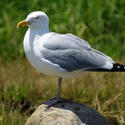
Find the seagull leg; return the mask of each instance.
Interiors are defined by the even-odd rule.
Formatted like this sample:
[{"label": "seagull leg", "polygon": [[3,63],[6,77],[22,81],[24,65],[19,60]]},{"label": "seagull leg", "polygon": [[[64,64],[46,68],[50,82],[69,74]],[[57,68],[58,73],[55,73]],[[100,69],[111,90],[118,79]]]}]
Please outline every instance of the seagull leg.
[{"label": "seagull leg", "polygon": [[58,78],[58,87],[56,96],[58,100],[60,99],[61,87],[62,78]]},{"label": "seagull leg", "polygon": [[47,106],[50,107],[53,105],[56,104],[60,101],[60,97],[61,87],[62,77],[58,78],[58,87],[56,96],[53,98],[51,100],[50,104]]}]

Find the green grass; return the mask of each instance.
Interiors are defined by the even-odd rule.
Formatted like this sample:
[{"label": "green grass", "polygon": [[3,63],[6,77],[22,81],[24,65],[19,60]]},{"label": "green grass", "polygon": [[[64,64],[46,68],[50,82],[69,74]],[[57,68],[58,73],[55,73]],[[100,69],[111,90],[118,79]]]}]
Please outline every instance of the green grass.
[{"label": "green grass", "polygon": [[[97,0],[93,1],[89,0],[85,1],[85,0],[49,0],[43,0],[28,0],[24,2],[20,0],[16,1],[16,0],[11,1],[7,0],[3,1],[5,2],[0,3],[0,16],[1,14],[0,21],[0,41],[1,39],[0,48],[0,59],[6,61],[10,61],[19,59],[24,57],[24,52],[22,48],[22,43],[24,34],[26,30],[26,28],[25,28],[21,30],[16,29],[16,24],[23,19],[26,18],[26,15],[33,11],[37,10],[41,10],[46,12],[48,15],[50,19],[50,30],[53,31],[61,33],[66,33],[68,32],[73,33],[82,38],[89,41],[90,44],[94,47],[102,51],[115,58],[116,59],[120,59],[125,56],[124,52],[125,46],[125,27],[124,23],[125,19],[125,1],[123,0],[118,1],[116,0],[111,0],[110,2],[107,0],[102,0],[104,1]],[[116,52],[114,54],[114,50],[115,48]]]},{"label": "green grass", "polygon": [[[117,1],[119,0],[102,0],[104,1],[98,0],[93,1],[91,0],[26,0],[28,1],[16,0],[11,1],[5,0],[0,3],[0,125],[8,125],[8,121],[10,125],[20,125],[24,124],[27,118],[34,110],[37,106],[49,98],[55,95],[57,78],[49,78],[39,73],[33,69],[25,59],[24,52],[22,44],[24,35],[27,28],[19,29],[16,28],[16,24],[20,21],[26,18],[27,14],[33,11],[41,10],[47,13],[50,19],[50,30],[60,33],[72,33],[88,41],[91,45],[93,47],[109,55],[116,61],[121,63],[125,63],[125,52],[124,54],[125,46],[125,1],[123,0]],[[93,108],[98,111],[104,115],[115,125],[125,125],[125,77],[124,73],[87,73],[83,78],[68,80],[66,79],[63,81],[62,94],[63,97],[78,102],[83,103]]]}]

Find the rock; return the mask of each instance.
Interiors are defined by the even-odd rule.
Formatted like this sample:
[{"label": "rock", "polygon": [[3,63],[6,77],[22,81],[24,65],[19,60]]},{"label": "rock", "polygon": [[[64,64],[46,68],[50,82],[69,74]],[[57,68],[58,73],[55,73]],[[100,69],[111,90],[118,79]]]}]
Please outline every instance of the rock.
[{"label": "rock", "polygon": [[94,110],[93,109],[81,104],[77,103],[75,103],[71,101],[65,99],[61,99],[61,102],[56,105],[53,106],[49,108],[47,108],[47,106],[52,100],[50,99],[43,104],[39,106],[33,114],[28,119],[25,125],[111,125],[106,118],[105,118],[100,114]]}]

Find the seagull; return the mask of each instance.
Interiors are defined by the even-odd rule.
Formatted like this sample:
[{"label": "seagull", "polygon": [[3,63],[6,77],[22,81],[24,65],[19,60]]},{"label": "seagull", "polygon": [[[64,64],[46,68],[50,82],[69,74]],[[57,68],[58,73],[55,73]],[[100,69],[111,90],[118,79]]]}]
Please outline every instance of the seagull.
[{"label": "seagull", "polygon": [[22,21],[17,24],[17,28],[21,28],[28,25],[28,29],[25,35],[23,43],[25,53],[27,58],[31,65],[37,69],[37,70],[46,75],[54,77],[58,77],[58,84],[57,93],[52,102],[49,106],[56,104],[60,101],[61,97],[60,97],[62,78],[74,78],[82,76],[86,71],[92,71],[113,72],[125,72],[125,65],[122,65],[114,61],[108,56],[99,51],[92,48],[89,44],[89,43],[82,39],[74,35],[69,33],[65,34],[61,34],[49,31],[49,19],[47,15],[44,12],[40,11],[36,11],[29,14],[26,19]]}]

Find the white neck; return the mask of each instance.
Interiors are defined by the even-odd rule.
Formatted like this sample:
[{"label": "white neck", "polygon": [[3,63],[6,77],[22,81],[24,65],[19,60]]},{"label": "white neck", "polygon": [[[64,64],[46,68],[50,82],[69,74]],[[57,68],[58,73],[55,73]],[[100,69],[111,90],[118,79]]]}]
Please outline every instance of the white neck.
[{"label": "white neck", "polygon": [[[43,30],[42,28],[38,28],[37,30],[36,28],[31,28],[29,27],[28,31],[29,30],[29,33],[31,33],[31,34],[33,35],[33,34],[36,35],[37,34],[37,35],[43,35],[44,33],[48,33],[49,32],[49,28],[44,28]],[[32,34],[32,33],[34,33]]]},{"label": "white neck", "polygon": [[38,49],[35,49],[37,42],[41,42],[38,40],[34,40],[41,36],[47,33],[49,33],[49,29],[42,29],[38,28],[40,29],[29,28],[27,32],[26,33],[24,40],[24,49],[27,57],[31,64],[34,65],[34,61],[36,63],[38,63],[35,54],[36,56],[35,51],[36,50]]}]

